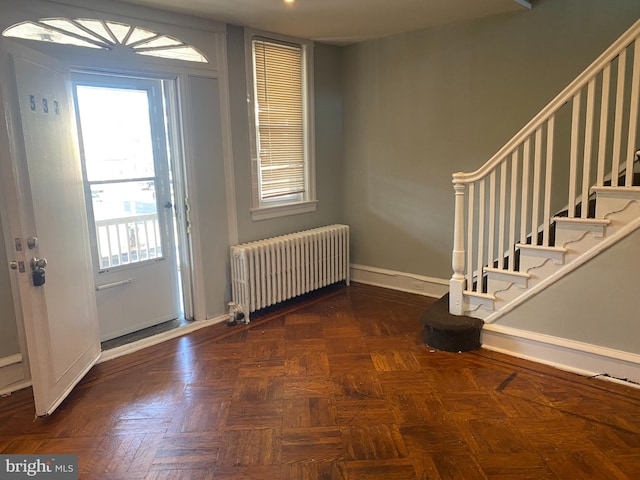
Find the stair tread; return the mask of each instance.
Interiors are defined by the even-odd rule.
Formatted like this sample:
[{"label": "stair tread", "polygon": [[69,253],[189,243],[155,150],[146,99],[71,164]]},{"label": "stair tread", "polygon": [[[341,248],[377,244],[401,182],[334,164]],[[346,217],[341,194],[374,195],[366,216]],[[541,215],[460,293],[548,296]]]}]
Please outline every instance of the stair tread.
[{"label": "stair tread", "polygon": [[544,251],[561,253],[565,253],[568,249],[561,247],[549,246],[545,246],[525,244],[517,243],[516,247],[522,250],[526,250],[526,249],[538,251]]},{"label": "stair tread", "polygon": [[463,292],[464,295],[480,298],[490,300],[494,300],[495,302],[495,296],[491,294],[480,292],[465,290]]},{"label": "stair tread", "polygon": [[558,223],[569,223],[601,225],[608,225],[612,222],[608,219],[594,218],[560,217],[555,216],[553,220]]},{"label": "stair tread", "polygon": [[512,276],[523,278],[529,278],[532,276],[525,272],[521,272],[512,270],[508,270],[490,267],[484,267],[484,272],[491,274],[496,274]]},{"label": "stair tread", "polygon": [[640,194],[640,186],[593,186],[590,190],[596,193],[600,192],[601,193],[614,193],[625,194],[627,193]]}]

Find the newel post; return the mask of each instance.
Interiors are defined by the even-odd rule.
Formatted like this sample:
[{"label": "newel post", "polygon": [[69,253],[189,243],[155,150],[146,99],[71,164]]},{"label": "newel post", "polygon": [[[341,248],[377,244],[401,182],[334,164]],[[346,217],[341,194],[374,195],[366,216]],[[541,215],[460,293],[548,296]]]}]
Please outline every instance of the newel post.
[{"label": "newel post", "polygon": [[454,173],[453,179],[455,195],[454,239],[453,244],[452,261],[453,275],[450,281],[450,287],[449,310],[452,315],[463,315],[463,292],[466,288],[465,269],[464,219],[464,215],[465,195],[466,185],[459,180]]}]

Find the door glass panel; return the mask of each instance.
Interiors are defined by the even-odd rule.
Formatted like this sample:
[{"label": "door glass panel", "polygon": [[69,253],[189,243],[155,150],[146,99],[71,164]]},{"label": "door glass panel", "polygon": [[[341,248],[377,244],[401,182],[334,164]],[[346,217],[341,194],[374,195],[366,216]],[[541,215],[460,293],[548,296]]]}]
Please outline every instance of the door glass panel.
[{"label": "door glass panel", "polygon": [[86,176],[88,182],[111,180],[117,180],[150,177],[154,176],[154,157],[149,112],[148,91],[140,90],[78,85],[77,90],[78,106],[80,114]]},{"label": "door glass panel", "polygon": [[76,85],[76,92],[84,157],[85,179],[90,195],[94,223],[98,263],[101,270],[161,258],[163,253],[156,194],[157,183],[149,109],[148,91],[144,90],[83,85]]}]

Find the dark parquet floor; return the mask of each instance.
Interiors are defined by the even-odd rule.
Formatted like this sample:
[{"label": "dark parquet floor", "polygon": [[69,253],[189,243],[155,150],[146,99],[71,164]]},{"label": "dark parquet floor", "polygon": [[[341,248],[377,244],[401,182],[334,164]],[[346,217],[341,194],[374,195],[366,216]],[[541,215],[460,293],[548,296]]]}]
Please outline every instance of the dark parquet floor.
[{"label": "dark parquet floor", "polygon": [[35,419],[30,389],[0,400],[0,453],[78,453],[81,479],[347,480],[362,479],[410,480],[415,479],[640,479],[640,390],[595,379],[586,378],[484,350],[460,354],[434,351],[422,343],[419,315],[432,299],[360,285],[333,289],[256,317],[249,327],[217,325],[96,366],[51,417]]}]

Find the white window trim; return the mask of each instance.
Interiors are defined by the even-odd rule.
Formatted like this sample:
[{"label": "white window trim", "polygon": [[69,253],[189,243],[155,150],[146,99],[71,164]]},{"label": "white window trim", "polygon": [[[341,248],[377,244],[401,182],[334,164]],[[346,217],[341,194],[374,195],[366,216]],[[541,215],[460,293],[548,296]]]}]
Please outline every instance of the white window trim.
[{"label": "white window trim", "polygon": [[[252,184],[251,189],[252,199],[250,211],[252,220],[256,221],[316,211],[317,207],[315,174],[315,120],[313,72],[313,42],[296,38],[245,28],[245,60],[247,80],[247,90]],[[303,97],[305,111],[306,115],[304,128],[305,150],[305,193],[302,199],[294,201],[268,202],[260,202],[256,124],[255,119],[255,93],[253,63],[252,40],[256,37],[281,42],[299,45],[303,48],[303,83],[305,90]]]}]

